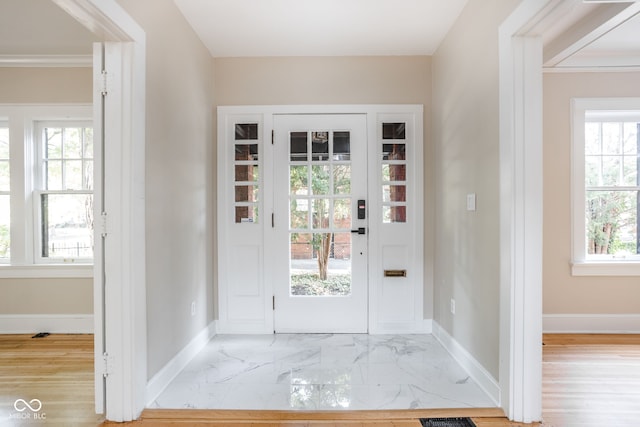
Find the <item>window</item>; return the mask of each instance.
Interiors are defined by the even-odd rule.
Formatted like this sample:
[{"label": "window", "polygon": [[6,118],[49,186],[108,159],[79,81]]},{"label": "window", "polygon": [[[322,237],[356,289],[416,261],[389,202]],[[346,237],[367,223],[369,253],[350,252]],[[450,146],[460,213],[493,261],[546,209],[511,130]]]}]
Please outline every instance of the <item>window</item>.
[{"label": "window", "polygon": [[73,278],[92,273],[84,269],[62,270],[55,266],[72,263],[83,264],[90,268],[93,256],[93,149],[92,110],[90,106],[70,105],[0,105],[0,262],[7,265],[0,274],[4,277],[42,277],[41,275],[73,274]]},{"label": "window", "polygon": [[396,123],[392,123],[382,122],[382,215],[383,223],[407,223],[406,176],[407,161],[406,152],[406,123],[402,122]]},{"label": "window", "polygon": [[0,121],[0,260],[7,263],[10,258],[10,162],[9,129],[7,121]]},{"label": "window", "polygon": [[[583,100],[574,101],[574,174],[573,178],[574,210],[574,274],[640,274],[640,236],[638,232],[640,216],[640,176],[638,172],[640,164],[640,100],[628,99]],[[592,264],[585,269],[584,264]]]},{"label": "window", "polygon": [[38,175],[35,191],[38,238],[37,259],[70,261],[91,259],[93,255],[93,134],[91,122],[76,122],[54,121],[52,122],[38,122],[36,128],[36,141],[38,145]]}]

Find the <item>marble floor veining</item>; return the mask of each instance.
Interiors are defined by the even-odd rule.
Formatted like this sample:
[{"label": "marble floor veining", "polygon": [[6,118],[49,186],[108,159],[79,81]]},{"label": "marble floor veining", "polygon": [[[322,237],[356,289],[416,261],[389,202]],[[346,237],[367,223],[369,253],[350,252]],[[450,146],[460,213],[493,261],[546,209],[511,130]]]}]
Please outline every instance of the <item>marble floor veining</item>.
[{"label": "marble floor veining", "polygon": [[218,335],[201,351],[150,406],[154,408],[239,409],[274,410],[361,410],[496,407],[495,403],[469,376],[432,335],[304,334],[275,334],[271,335]]}]

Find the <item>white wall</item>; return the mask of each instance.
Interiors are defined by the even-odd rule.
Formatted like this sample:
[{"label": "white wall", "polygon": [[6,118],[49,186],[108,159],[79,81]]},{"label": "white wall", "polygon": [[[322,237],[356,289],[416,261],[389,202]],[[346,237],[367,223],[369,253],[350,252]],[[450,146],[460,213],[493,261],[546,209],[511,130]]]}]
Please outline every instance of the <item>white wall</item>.
[{"label": "white wall", "polygon": [[[499,274],[500,268],[499,249],[499,110],[498,27],[516,6],[520,0],[470,0],[463,12],[433,57],[433,130],[435,185],[435,295],[434,318],[440,325],[497,379],[499,374]],[[477,210],[473,212],[466,211],[466,198],[471,192],[477,195]],[[456,315],[450,313],[450,301],[454,297],[456,304]]]},{"label": "white wall", "polygon": [[[147,47],[146,106],[146,255],[148,350],[148,378],[152,377],[213,320],[213,294],[212,269],[214,256],[211,251],[212,231],[212,200],[214,188],[211,178],[213,165],[212,152],[213,82],[212,69],[213,61],[204,46],[184,19],[172,0],[118,0],[123,7],[146,32]],[[191,315],[191,303],[196,302],[196,315]]]}]

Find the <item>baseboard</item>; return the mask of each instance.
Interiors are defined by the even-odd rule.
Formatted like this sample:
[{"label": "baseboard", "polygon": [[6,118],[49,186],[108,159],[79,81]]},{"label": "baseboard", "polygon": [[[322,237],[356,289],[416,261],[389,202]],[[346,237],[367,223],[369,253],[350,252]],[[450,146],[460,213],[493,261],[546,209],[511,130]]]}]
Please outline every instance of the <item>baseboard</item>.
[{"label": "baseboard", "polygon": [[27,314],[23,315],[19,314],[2,314],[0,317],[0,334],[28,334],[40,332],[44,332],[64,334],[92,334],[94,330],[94,314]]},{"label": "baseboard", "polygon": [[500,388],[498,383],[488,371],[464,348],[435,321],[433,321],[433,335],[445,348],[458,363],[468,372],[471,377],[490,397],[496,406],[500,406]]},{"label": "baseboard", "polygon": [[214,320],[191,340],[191,342],[186,346],[172,359],[155,375],[148,381],[145,394],[148,407],[162,392],[187,365],[206,345],[216,334],[216,321]]},{"label": "baseboard", "polygon": [[547,314],[543,316],[543,333],[631,333],[636,334],[640,333],[640,314]]},{"label": "baseboard", "polygon": [[432,319],[424,319],[420,321],[410,322],[381,322],[370,328],[369,333],[373,335],[396,334],[432,334]]}]

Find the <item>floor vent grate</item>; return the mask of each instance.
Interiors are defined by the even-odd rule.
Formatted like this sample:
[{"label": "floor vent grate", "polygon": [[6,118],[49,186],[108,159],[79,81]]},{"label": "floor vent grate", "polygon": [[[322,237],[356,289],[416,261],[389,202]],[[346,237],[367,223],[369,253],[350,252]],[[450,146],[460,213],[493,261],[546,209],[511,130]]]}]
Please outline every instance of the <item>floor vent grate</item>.
[{"label": "floor vent grate", "polygon": [[425,418],[420,420],[423,427],[476,427],[476,425],[472,422],[470,418]]}]

